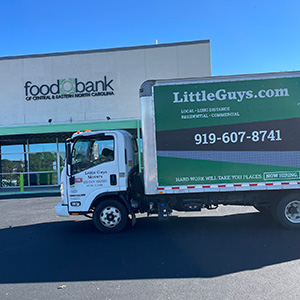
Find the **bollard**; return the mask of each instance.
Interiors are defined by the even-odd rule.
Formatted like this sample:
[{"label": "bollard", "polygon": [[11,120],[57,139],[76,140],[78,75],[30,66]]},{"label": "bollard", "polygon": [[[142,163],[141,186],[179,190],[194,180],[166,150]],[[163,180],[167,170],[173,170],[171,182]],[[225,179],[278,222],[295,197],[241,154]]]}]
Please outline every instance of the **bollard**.
[{"label": "bollard", "polygon": [[20,175],[20,192],[24,192],[24,175],[22,172]]}]

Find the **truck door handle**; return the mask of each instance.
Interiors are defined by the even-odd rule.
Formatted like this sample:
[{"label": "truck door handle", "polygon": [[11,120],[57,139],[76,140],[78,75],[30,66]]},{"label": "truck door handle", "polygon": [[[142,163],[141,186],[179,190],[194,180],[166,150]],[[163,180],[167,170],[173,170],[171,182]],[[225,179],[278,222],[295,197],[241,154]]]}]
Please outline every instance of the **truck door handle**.
[{"label": "truck door handle", "polygon": [[113,185],[117,185],[117,178],[116,174],[111,174],[110,177],[110,185],[115,186]]}]

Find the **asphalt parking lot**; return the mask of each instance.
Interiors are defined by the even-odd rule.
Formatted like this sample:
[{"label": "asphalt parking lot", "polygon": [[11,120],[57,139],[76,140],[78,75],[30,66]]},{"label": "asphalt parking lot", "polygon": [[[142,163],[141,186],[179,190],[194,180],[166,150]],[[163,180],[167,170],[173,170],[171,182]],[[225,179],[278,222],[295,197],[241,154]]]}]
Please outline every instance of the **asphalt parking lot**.
[{"label": "asphalt parking lot", "polygon": [[169,222],[160,222],[154,217],[139,216],[136,226],[118,234],[108,235],[98,233],[89,219],[82,217],[59,218],[55,215],[54,205],[59,202],[59,197],[46,197],[44,198],[14,199],[0,200],[0,299],[44,299],[199,299],[299,299],[300,287],[300,232],[285,230],[253,209],[246,207],[221,207],[214,211],[204,211],[200,213],[180,213],[170,218]]}]

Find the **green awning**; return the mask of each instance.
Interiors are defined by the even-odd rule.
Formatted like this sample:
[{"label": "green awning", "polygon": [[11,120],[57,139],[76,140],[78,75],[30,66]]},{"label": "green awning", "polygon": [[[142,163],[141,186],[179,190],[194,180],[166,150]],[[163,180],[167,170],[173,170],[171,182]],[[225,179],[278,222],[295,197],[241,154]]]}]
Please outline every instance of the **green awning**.
[{"label": "green awning", "polygon": [[23,135],[53,133],[72,132],[88,130],[105,130],[128,129],[135,129],[139,128],[140,120],[125,120],[123,121],[112,121],[96,122],[78,123],[60,124],[38,125],[14,126],[8,127],[4,127],[0,128],[0,136],[17,135]]}]

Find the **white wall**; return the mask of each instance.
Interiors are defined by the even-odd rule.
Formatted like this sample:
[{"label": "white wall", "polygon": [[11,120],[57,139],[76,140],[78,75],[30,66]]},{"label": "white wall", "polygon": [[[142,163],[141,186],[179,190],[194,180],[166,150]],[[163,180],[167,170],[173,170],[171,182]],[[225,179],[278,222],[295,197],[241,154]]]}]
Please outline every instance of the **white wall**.
[{"label": "white wall", "polygon": [[[139,87],[146,79],[157,79],[211,76],[210,53],[210,41],[199,41],[199,42],[170,44],[153,46],[148,46],[104,50],[80,52],[57,55],[58,54],[8,58],[0,58],[0,101],[1,105],[0,116],[0,126],[44,124],[48,124],[48,120],[53,119],[52,124],[103,121],[108,116],[113,120],[140,119],[139,92]],[[31,81],[28,90],[34,85],[40,86],[44,84],[49,86],[56,83],[58,79],[77,78],[79,82],[96,81],[103,80],[105,75],[109,81],[113,80],[112,84],[114,95],[104,96],[63,99],[55,99],[55,95],[47,94],[52,100],[26,100],[25,90],[24,86],[27,81]],[[31,91],[36,92],[35,87]],[[44,92],[48,88],[44,87]]]}]

